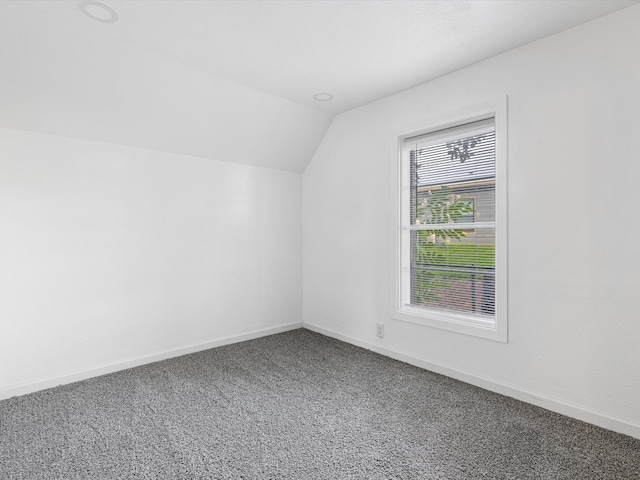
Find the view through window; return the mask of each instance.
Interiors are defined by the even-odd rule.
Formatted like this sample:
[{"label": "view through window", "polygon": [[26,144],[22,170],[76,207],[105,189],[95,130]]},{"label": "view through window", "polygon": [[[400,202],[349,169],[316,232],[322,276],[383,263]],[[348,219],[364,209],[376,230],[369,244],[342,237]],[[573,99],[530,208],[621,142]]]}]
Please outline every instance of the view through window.
[{"label": "view through window", "polygon": [[496,148],[494,119],[490,118],[411,138],[405,139],[403,155],[406,159],[404,173],[408,197],[405,203],[403,232],[406,251],[402,253],[407,263],[405,270],[405,304],[415,307],[467,314],[489,322],[495,313],[495,183],[496,175],[495,160]]}]

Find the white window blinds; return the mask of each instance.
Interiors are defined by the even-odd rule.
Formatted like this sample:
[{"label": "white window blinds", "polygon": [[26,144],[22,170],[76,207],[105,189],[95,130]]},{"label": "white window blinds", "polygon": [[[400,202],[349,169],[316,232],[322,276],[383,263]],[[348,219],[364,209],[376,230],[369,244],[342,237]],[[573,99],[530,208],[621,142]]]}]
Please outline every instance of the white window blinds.
[{"label": "white window blinds", "polygon": [[496,204],[495,200],[496,160],[495,120],[491,118],[405,139],[402,151],[401,247],[402,265],[401,294],[404,307],[443,311],[461,314],[464,321],[489,325],[494,324],[496,297],[495,260]]}]

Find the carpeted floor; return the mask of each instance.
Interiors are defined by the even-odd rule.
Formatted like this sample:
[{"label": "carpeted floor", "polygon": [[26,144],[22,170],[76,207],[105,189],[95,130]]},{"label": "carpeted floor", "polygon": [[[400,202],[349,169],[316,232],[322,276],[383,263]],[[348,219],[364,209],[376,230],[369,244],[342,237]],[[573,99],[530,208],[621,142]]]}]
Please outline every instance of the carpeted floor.
[{"label": "carpeted floor", "polygon": [[0,402],[0,478],[4,480],[25,479],[374,479],[640,479],[640,440],[614,433],[402,363],[303,329],[177,358]]}]

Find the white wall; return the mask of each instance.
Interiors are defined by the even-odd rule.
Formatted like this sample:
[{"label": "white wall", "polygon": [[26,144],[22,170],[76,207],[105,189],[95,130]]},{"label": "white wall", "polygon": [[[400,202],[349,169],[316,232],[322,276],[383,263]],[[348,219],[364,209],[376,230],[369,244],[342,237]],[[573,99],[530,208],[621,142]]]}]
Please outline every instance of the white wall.
[{"label": "white wall", "polygon": [[[634,50],[640,43],[640,7],[636,6],[477,64],[412,89],[337,116],[303,176],[304,322],[310,327],[514,396],[640,437],[640,321],[638,296],[640,291],[640,224],[634,221],[640,200],[640,147],[637,142],[640,125],[640,59]],[[509,261],[509,343],[505,344],[390,319],[393,275],[391,185],[389,176],[396,157],[394,133],[419,128],[421,120],[504,94],[508,95],[509,134],[508,211]],[[376,322],[386,325],[386,338],[376,338]]]},{"label": "white wall", "polygon": [[279,330],[280,325],[300,325],[302,313],[301,175],[187,156],[0,128],[0,398],[104,372],[225,341]]}]

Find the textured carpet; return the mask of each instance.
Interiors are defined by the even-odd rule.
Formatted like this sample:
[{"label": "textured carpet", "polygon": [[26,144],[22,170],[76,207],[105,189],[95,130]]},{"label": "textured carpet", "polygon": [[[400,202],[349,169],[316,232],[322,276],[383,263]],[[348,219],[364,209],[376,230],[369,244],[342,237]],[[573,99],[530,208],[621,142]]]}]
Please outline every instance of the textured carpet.
[{"label": "textured carpet", "polygon": [[640,441],[575,420],[441,376],[305,330],[297,330],[177,358],[0,402],[0,479],[474,479],[640,479]]}]

